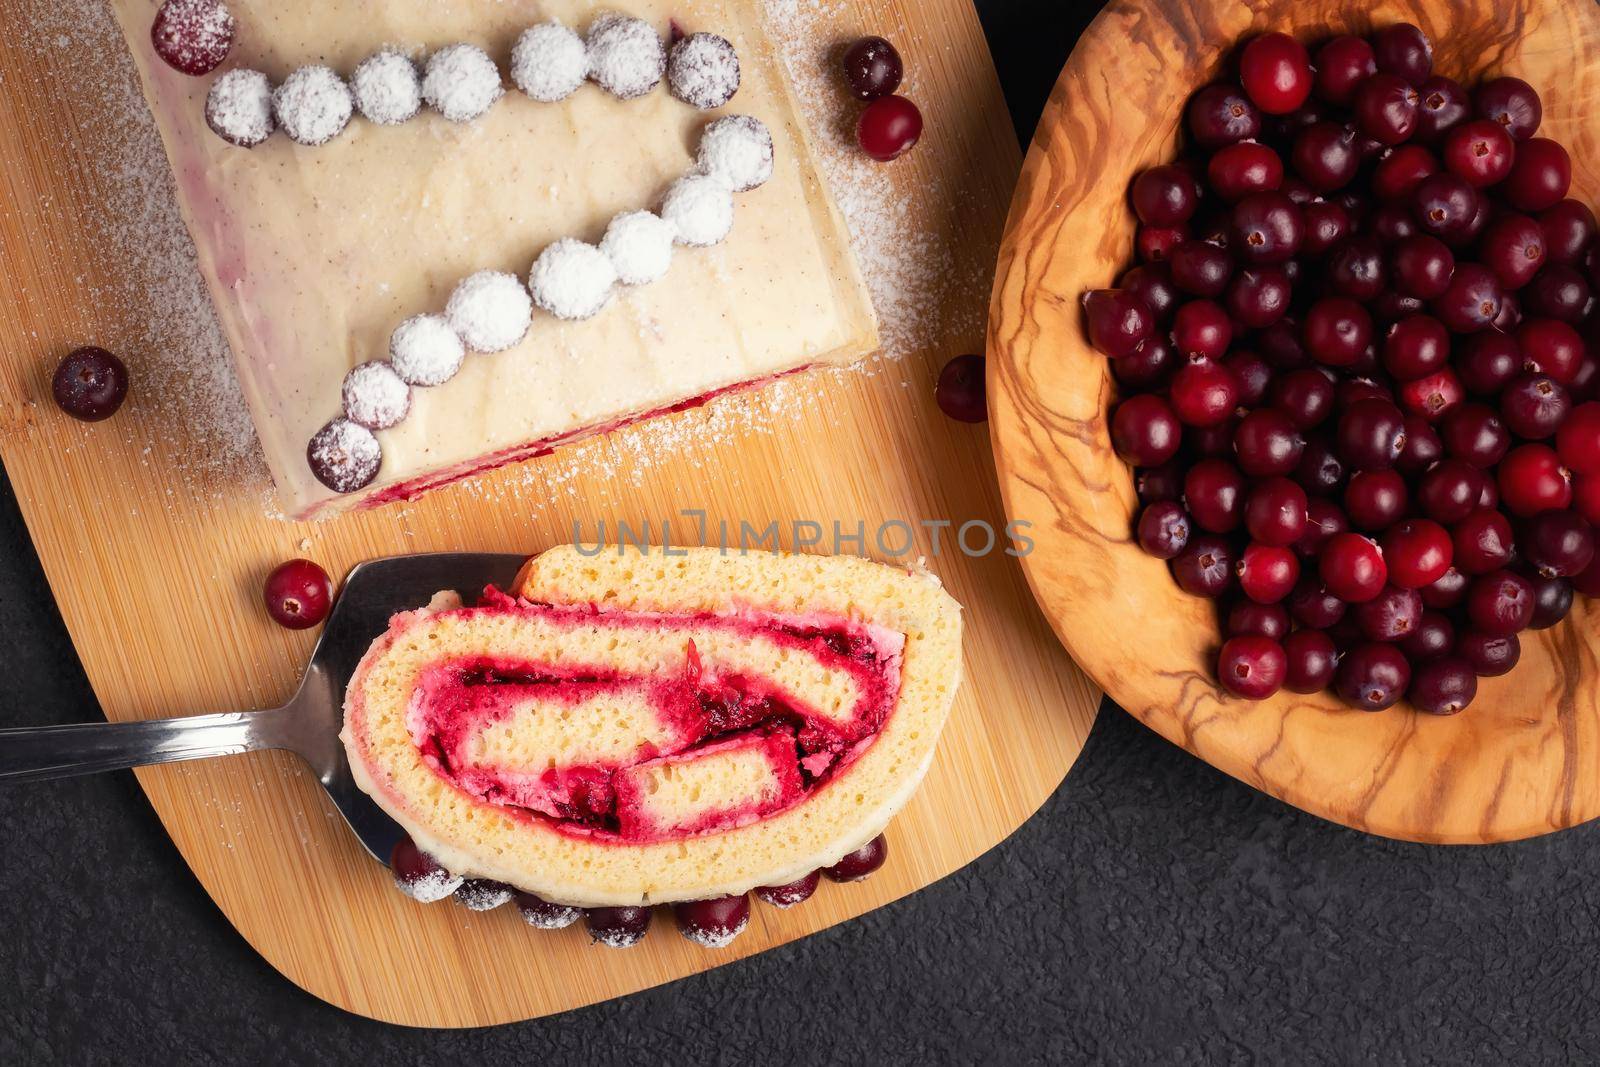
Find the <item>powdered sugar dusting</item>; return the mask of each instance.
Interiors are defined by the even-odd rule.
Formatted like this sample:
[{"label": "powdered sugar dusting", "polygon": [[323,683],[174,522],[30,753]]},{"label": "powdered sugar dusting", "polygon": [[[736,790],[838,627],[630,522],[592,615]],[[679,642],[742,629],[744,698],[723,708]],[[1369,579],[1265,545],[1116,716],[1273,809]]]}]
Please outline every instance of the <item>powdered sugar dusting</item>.
[{"label": "powdered sugar dusting", "polygon": [[398,889],[418,902],[426,904],[441,901],[451,896],[462,886],[464,879],[438,867],[417,879],[407,880],[396,877],[395,884]]}]

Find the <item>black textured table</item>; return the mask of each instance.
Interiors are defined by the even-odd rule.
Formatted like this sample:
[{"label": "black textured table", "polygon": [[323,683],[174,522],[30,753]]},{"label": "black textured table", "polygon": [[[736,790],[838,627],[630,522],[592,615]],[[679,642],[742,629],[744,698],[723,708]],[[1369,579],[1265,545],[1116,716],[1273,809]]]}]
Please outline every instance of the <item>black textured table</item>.
[{"label": "black textured table", "polygon": [[[388,1027],[333,1010],[285,981],[245,944],[197,885],[129,774],[0,790],[0,1063],[449,1062],[691,1062],[1210,1061],[1590,1061],[1600,1060],[1600,1021],[1594,963],[1600,944],[1600,836],[1593,826],[1514,846],[1446,850],[1381,841],[1324,823],[1257,794],[1167,744],[1115,710],[1107,710],[1067,783],[1014,837],[961,872],[902,902],[805,941],[676,984],[557,1018],[483,1031],[433,1033]],[[65,722],[99,715],[7,487],[0,498],[0,624],[11,687],[0,708],[6,725]],[[1020,133],[1030,132],[1051,83],[1095,5],[991,0],[979,4]]]}]

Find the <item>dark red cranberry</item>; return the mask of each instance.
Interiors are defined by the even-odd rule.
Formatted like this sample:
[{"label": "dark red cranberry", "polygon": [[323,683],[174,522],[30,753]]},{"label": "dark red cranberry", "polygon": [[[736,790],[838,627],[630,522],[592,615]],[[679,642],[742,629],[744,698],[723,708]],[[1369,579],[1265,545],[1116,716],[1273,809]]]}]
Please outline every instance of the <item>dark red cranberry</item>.
[{"label": "dark red cranberry", "polygon": [[1410,665],[1401,651],[1389,643],[1365,643],[1352,648],[1341,657],[1335,676],[1335,689],[1346,702],[1366,711],[1380,711],[1388,708],[1399,701],[1409,685],[1411,677]]},{"label": "dark red cranberry", "polygon": [[1503,76],[1485,81],[1473,93],[1474,112],[1481,118],[1493,121],[1502,126],[1516,141],[1524,141],[1533,136],[1542,121],[1542,106],[1537,92],[1526,82],[1514,77]]},{"label": "dark red cranberry", "polygon": [[207,74],[221,65],[230,51],[236,23],[222,0],[165,0],[156,14],[151,33],[154,49],[168,65],[185,74],[198,77]]},{"label": "dark red cranberry", "polygon": [[1460,656],[1441,656],[1418,665],[1414,670],[1407,694],[1408,701],[1421,712],[1438,715],[1454,715],[1467,707],[1477,695],[1477,678],[1470,660]]},{"label": "dark red cranberry", "polygon": [[1358,85],[1354,99],[1354,113],[1361,132],[1383,145],[1396,145],[1408,139],[1417,125],[1420,99],[1416,88],[1398,76],[1379,72]]},{"label": "dark red cranberry", "polygon": [[1180,355],[1192,359],[1220,360],[1232,341],[1232,325],[1227,313],[1219,304],[1209,300],[1193,300],[1179,307],[1174,320],[1172,334],[1174,343]]},{"label": "dark red cranberry", "polygon": [[1169,323],[1181,299],[1179,292],[1173,280],[1170,264],[1163,262],[1152,262],[1138,265],[1125,272],[1119,281],[1120,289],[1143,302],[1157,323]]},{"label": "dark red cranberry", "polygon": [[1347,239],[1331,250],[1326,267],[1327,282],[1336,293],[1353,301],[1368,301],[1373,299],[1387,286],[1387,275],[1382,247],[1375,238],[1356,236]]},{"label": "dark red cranberry", "polygon": [[1282,271],[1273,267],[1260,267],[1244,270],[1237,274],[1228,286],[1226,299],[1228,310],[1232,317],[1252,329],[1264,328],[1281,319],[1288,310],[1293,288]]},{"label": "dark red cranberry", "polygon": [[539,929],[563,929],[575,923],[583,914],[583,909],[551,902],[533,894],[519,891],[515,894],[514,899],[519,912],[525,922],[529,925]]},{"label": "dark red cranberry", "polygon": [[1370,539],[1355,533],[1339,533],[1330,538],[1319,555],[1319,574],[1323,585],[1332,593],[1348,603],[1361,603],[1376,597],[1387,582],[1387,568],[1380,550]]},{"label": "dark red cranberry", "polygon": [[1420,595],[1413,589],[1402,589],[1391,585],[1384,588],[1378,596],[1355,607],[1355,618],[1364,638],[1369,641],[1400,642],[1415,631],[1423,615],[1423,605]]},{"label": "dark red cranberry", "polygon": [[1374,399],[1387,401],[1392,403],[1395,398],[1393,392],[1388,386],[1368,377],[1356,377],[1340,379],[1335,386],[1337,408],[1341,413],[1360,401]]},{"label": "dark red cranberry", "polygon": [[483,912],[495,910],[513,899],[515,892],[511,887],[503,883],[487,879],[467,878],[455,890],[453,896],[456,902],[472,911]]},{"label": "dark red cranberry", "polygon": [[1245,699],[1262,700],[1269,698],[1282,687],[1287,671],[1287,659],[1283,647],[1276,641],[1260,636],[1232,637],[1223,644],[1219,653],[1217,670],[1219,681],[1228,692]]},{"label": "dark red cranberry", "polygon": [[127,396],[129,381],[126,365],[116,356],[103,348],[88,346],[75,349],[57,366],[52,379],[52,393],[57,404],[64,412],[81,421],[94,422],[109,418],[119,409]]},{"label": "dark red cranberry", "polygon": [[1532,137],[1518,144],[1515,160],[1507,177],[1498,190],[1514,209],[1526,212],[1541,212],[1552,207],[1567,196],[1571,181],[1571,161],[1566,149],[1557,142],[1546,138]]},{"label": "dark red cranberry", "polygon": [[1536,318],[1525,321],[1516,331],[1516,342],[1528,369],[1538,371],[1564,384],[1573,381],[1586,354],[1584,340],[1568,323],[1546,318]]},{"label": "dark red cranberry", "polygon": [[1585,571],[1595,556],[1595,538],[1590,525],[1581,517],[1569,511],[1550,510],[1535,515],[1525,523],[1519,543],[1523,558],[1544,578],[1573,577]]},{"label": "dark red cranberry", "polygon": [[1498,333],[1481,333],[1465,340],[1457,357],[1456,368],[1463,383],[1470,392],[1485,396],[1497,393],[1523,370],[1522,353],[1514,338]]},{"label": "dark red cranberry", "polygon": [[1140,470],[1136,473],[1134,481],[1136,492],[1140,501],[1146,504],[1162,501],[1177,501],[1182,495],[1186,466],[1176,460],[1156,467]]},{"label": "dark red cranberry", "polygon": [[1557,449],[1561,463],[1575,475],[1600,474],[1600,403],[1592,401],[1576,407],[1559,429],[1557,436]]},{"label": "dark red cranberry", "polygon": [[1351,221],[1345,209],[1337,203],[1319,200],[1303,205],[1304,235],[1302,241],[1302,253],[1311,256],[1321,255],[1348,236],[1352,231]]},{"label": "dark red cranberry", "polygon": [[[1573,507],[1576,512],[1593,525],[1600,525],[1600,476],[1589,474],[1576,476],[1573,480]],[[1600,592],[1593,594],[1585,594],[1600,596]]]},{"label": "dark red cranberry", "polygon": [[901,83],[903,76],[903,62],[898,52],[888,40],[879,36],[867,36],[856,41],[845,51],[842,62],[845,79],[853,95],[859,100],[870,101],[894,93]]},{"label": "dark red cranberry", "polygon": [[1419,589],[1437,582],[1451,566],[1454,552],[1452,538],[1442,525],[1427,519],[1410,519],[1395,524],[1382,535],[1381,546],[1389,572],[1389,579],[1392,584],[1403,589]]},{"label": "dark red cranberry", "polygon": [[1457,639],[1456,652],[1468,661],[1477,677],[1496,677],[1509,673],[1520,660],[1520,641],[1515,634],[1502,635],[1468,631]]},{"label": "dark red cranberry", "polygon": [[1147,263],[1162,262],[1168,258],[1172,249],[1190,236],[1188,228],[1184,226],[1164,227],[1141,225],[1136,232],[1135,245],[1138,258]]},{"label": "dark red cranberry", "polygon": [[755,895],[763,901],[778,908],[785,909],[799,905],[809,899],[814,893],[820,881],[821,871],[814,871],[794,881],[780,886],[761,887],[754,890]]},{"label": "dark red cranberry", "polygon": [[1415,235],[1420,232],[1410,208],[1406,204],[1383,204],[1370,214],[1366,229],[1383,244],[1393,244]]},{"label": "dark red cranberry", "polygon": [[1405,294],[1423,300],[1432,300],[1444,294],[1455,271],[1455,259],[1448,246],[1434,237],[1424,234],[1418,234],[1401,240],[1393,247],[1390,260],[1390,272],[1395,286]]},{"label": "dark red cranberry", "polygon": [[1345,483],[1347,470],[1333,448],[1330,439],[1323,434],[1308,441],[1293,477],[1309,493],[1321,496],[1330,496],[1340,491]]},{"label": "dark red cranberry", "polygon": [[1240,588],[1249,599],[1259,604],[1271,604],[1279,602],[1291,592],[1300,575],[1299,559],[1288,548],[1252,543],[1242,553],[1235,568]]},{"label": "dark red cranberry", "polygon": [[841,883],[861,881],[881,868],[886,861],[888,853],[886,838],[880,834],[862,846],[847,854],[823,872],[831,881]]},{"label": "dark red cranberry", "polygon": [[1529,578],[1534,590],[1534,611],[1529,626],[1530,631],[1548,629],[1563,620],[1570,612],[1574,599],[1574,590],[1571,582],[1563,578],[1538,576]]},{"label": "dark red cranberry", "polygon": [[1458,522],[1477,508],[1486,476],[1481,470],[1459,459],[1444,459],[1422,476],[1417,488],[1417,502],[1423,513],[1436,522],[1447,525]]},{"label": "dark red cranberry", "polygon": [[1436,143],[1471,116],[1471,107],[1468,95],[1464,88],[1453,79],[1436,75],[1430,77],[1419,86],[1419,110],[1415,138],[1426,143]]},{"label": "dark red cranberry", "polygon": [[1412,209],[1419,226],[1424,232],[1447,241],[1466,230],[1478,209],[1478,199],[1471,186],[1455,174],[1441,173],[1426,178],[1417,186],[1412,198]]},{"label": "dark red cranberry", "polygon": [[1470,580],[1461,570],[1452,565],[1438,581],[1420,590],[1425,605],[1430,608],[1443,611],[1454,608],[1464,601]]},{"label": "dark red cranberry", "polygon": [[680,932],[685,938],[703,947],[720,948],[727,946],[744,930],[749,921],[750,907],[747,894],[739,894],[710,900],[683,902],[674,905],[675,918]]},{"label": "dark red cranberry", "polygon": [[1222,364],[1207,360],[1185,362],[1174,376],[1169,394],[1172,408],[1184,424],[1197,427],[1215,426],[1223,422],[1233,413],[1238,401],[1238,383],[1231,370]]},{"label": "dark red cranberry", "polygon": [[1349,531],[1348,520],[1336,505],[1326,499],[1314,498],[1308,501],[1306,531],[1294,546],[1301,555],[1309,559],[1318,556],[1325,545],[1336,534]]},{"label": "dark red cranberry", "polygon": [[1433,374],[1445,367],[1450,355],[1450,339],[1444,325],[1429,315],[1414,315],[1400,320],[1391,326],[1383,341],[1383,361],[1385,369],[1398,381],[1408,381]]},{"label": "dark red cranberry", "polygon": [[1451,529],[1453,548],[1453,566],[1469,576],[1486,574],[1505,566],[1512,558],[1513,540],[1511,526],[1505,516],[1492,508],[1478,508],[1456,523]]},{"label": "dark red cranberry", "polygon": [[1317,192],[1327,194],[1344,187],[1354,179],[1362,163],[1355,130],[1336,122],[1324,121],[1312,124],[1299,132],[1294,141],[1291,158],[1295,171]]},{"label": "dark red cranberry", "polygon": [[1224,200],[1234,202],[1251,193],[1276,190],[1281,185],[1284,174],[1283,163],[1277,153],[1270,148],[1257,142],[1246,141],[1221,148],[1211,156],[1207,166],[1207,179],[1213,191]]},{"label": "dark red cranberry", "polygon": [[1269,393],[1272,404],[1286,415],[1296,427],[1306,431],[1320,424],[1333,412],[1334,386],[1322,371],[1314,369],[1303,369],[1279,376],[1270,385]]},{"label": "dark red cranberry", "polygon": [[1234,557],[1227,541],[1214,535],[1203,534],[1190,537],[1188,545],[1170,564],[1178,586],[1189,594],[1215,599],[1229,592],[1235,580]]},{"label": "dark red cranberry", "polygon": [[1374,54],[1369,43],[1361,37],[1350,35],[1341,35],[1328,40],[1316,53],[1314,89],[1318,98],[1326,102],[1340,106],[1349,106],[1360,82],[1377,71]]},{"label": "dark red cranberry", "polygon": [[1316,578],[1310,575],[1304,575],[1292,591],[1286,602],[1291,615],[1300,625],[1319,630],[1333,626],[1344,616],[1346,609],[1345,603],[1326,589]]},{"label": "dark red cranberry", "polygon": [[1593,294],[1589,283],[1577,269],[1560,263],[1549,263],[1547,255],[1547,263],[1521,294],[1527,314],[1537,317],[1550,318],[1574,325],[1588,318],[1593,308]]},{"label": "dark red cranberry", "polygon": [[1494,330],[1503,333],[1510,333],[1516,330],[1523,320],[1519,296],[1513,292],[1505,292],[1502,297],[1501,309],[1491,324]]},{"label": "dark red cranberry", "polygon": [[1356,470],[1377,470],[1392,467],[1405,445],[1404,415],[1391,401],[1377,398],[1357,400],[1348,406],[1339,417],[1336,438],[1339,455]]},{"label": "dark red cranberry", "polygon": [[1245,478],[1236,466],[1224,459],[1205,459],[1190,468],[1184,480],[1184,498],[1195,523],[1202,529],[1215,533],[1227,533],[1237,528],[1242,521],[1245,498]]},{"label": "dark red cranberry", "polygon": [[1260,113],[1239,88],[1218,83],[1202,88],[1191,99],[1187,109],[1187,124],[1192,138],[1201,149],[1214,150],[1236,142],[1257,137],[1261,131]]},{"label": "dark red cranberry", "polygon": [[[1427,444],[1436,444],[1442,456],[1442,439],[1426,425],[1440,420],[1464,400],[1465,392],[1454,371],[1447,368],[1434,374],[1404,383],[1399,390],[1399,398],[1402,405],[1408,412],[1423,420],[1432,438]],[[1422,435],[1411,431],[1408,419],[1407,448],[1402,453],[1402,461],[1411,452],[1421,452],[1425,442]],[[1420,473],[1427,468],[1428,463],[1419,459],[1414,464],[1401,464]]]},{"label": "dark red cranberry", "polygon": [[1510,172],[1515,154],[1512,139],[1503,127],[1493,121],[1480,119],[1462,124],[1451,130],[1444,139],[1442,159],[1448,170],[1472,186],[1479,188],[1495,184],[1503,180]]},{"label": "dark red cranberry", "polygon": [[1195,456],[1206,458],[1227,458],[1233,456],[1233,437],[1240,418],[1238,413],[1230,414],[1223,422],[1207,427],[1189,427],[1185,429],[1184,440],[1186,449]]},{"label": "dark red cranberry", "polygon": [[1508,213],[1500,216],[1485,230],[1479,249],[1480,258],[1493,272],[1504,290],[1518,290],[1531,281],[1543,265],[1545,258],[1543,230],[1535,220],[1525,215]]},{"label": "dark red cranberry", "polygon": [[1294,256],[1299,250],[1303,238],[1304,226],[1300,209],[1279,191],[1252,194],[1242,199],[1233,209],[1230,246],[1242,260],[1252,263],[1280,263]]},{"label": "dark red cranberry", "polygon": [[1227,637],[1246,636],[1260,636],[1280,642],[1288,633],[1290,628],[1289,614],[1281,604],[1260,604],[1244,598],[1235,602],[1229,609],[1224,626],[1224,632]]},{"label": "dark red cranberry", "polygon": [[1532,618],[1534,603],[1533,590],[1528,580],[1510,570],[1499,570],[1475,579],[1469,587],[1466,602],[1467,615],[1475,631],[1493,635],[1508,635],[1526,629]]},{"label": "dark red cranberry", "polygon": [[1496,277],[1489,268],[1477,263],[1459,263],[1445,292],[1431,304],[1432,311],[1451,331],[1458,333],[1471,333],[1490,328],[1500,313],[1504,293]]},{"label": "dark red cranberry", "polygon": [[1178,555],[1187,544],[1190,533],[1190,521],[1188,515],[1177,503],[1170,501],[1161,501],[1146,506],[1139,519],[1136,530],[1138,542],[1146,553],[1159,559],[1168,560]]},{"label": "dark red cranberry", "polygon": [[1180,290],[1201,298],[1214,298],[1222,294],[1232,273],[1232,264],[1227,251],[1209,242],[1200,240],[1189,240],[1180,243],[1173,248],[1167,260],[1173,282]]},{"label": "dark red cranberry", "polygon": [[586,925],[593,941],[610,948],[628,948],[638,943],[648,931],[652,913],[650,907],[624,906],[585,909],[584,916]]},{"label": "dark red cranberry", "polygon": [[981,423],[987,419],[984,355],[968,354],[952,358],[942,369],[936,385],[935,394],[936,401],[942,412],[949,418],[966,423]]},{"label": "dark red cranberry", "polygon": [[1262,402],[1273,379],[1273,369],[1255,352],[1243,349],[1236,349],[1224,360],[1224,364],[1234,375],[1239,387],[1239,404],[1250,408]]},{"label": "dark red cranberry", "polygon": [[1161,385],[1169,379],[1181,362],[1172,346],[1163,339],[1152,337],[1141,345],[1130,355],[1110,361],[1112,374],[1120,384],[1133,389],[1147,388]]},{"label": "dark red cranberry", "polygon": [[1448,616],[1439,611],[1430,609],[1424,611],[1412,632],[1400,642],[1402,651],[1413,664],[1418,664],[1450,652],[1455,645],[1455,630]]},{"label": "dark red cranberry", "polygon": [[263,594],[268,614],[280,625],[293,630],[307,629],[321,623],[328,615],[332,599],[332,586],[326,571],[316,563],[306,559],[293,559],[278,566],[269,574],[264,584]]},{"label": "dark red cranberry", "polygon": [[1337,664],[1338,656],[1334,643],[1325,633],[1315,629],[1304,629],[1290,634],[1283,642],[1286,665],[1283,686],[1293,692],[1304,694],[1316,693],[1326,688],[1332,681]]},{"label": "dark red cranberry", "polygon": [[1496,470],[1497,484],[1502,505],[1514,515],[1525,517],[1553,508],[1566,508],[1571,501],[1572,493],[1570,475],[1561,465],[1557,453],[1544,444],[1523,444],[1507,453]]},{"label": "dark red cranberry", "polygon": [[1513,380],[1502,393],[1500,410],[1503,421],[1511,432],[1522,438],[1537,440],[1552,437],[1571,411],[1570,397],[1563,386],[1547,375],[1525,374]]},{"label": "dark red cranberry", "polygon": [[1131,464],[1138,466],[1156,466],[1169,460],[1176,454],[1182,439],[1181,427],[1170,406],[1156,394],[1141,394],[1130,398],[1119,405],[1112,416],[1111,437],[1118,454]]},{"label": "dark red cranberry", "polygon": [[1292,371],[1310,366],[1311,360],[1300,341],[1300,324],[1293,315],[1288,315],[1260,331],[1256,337],[1256,344],[1264,357],[1279,371]]},{"label": "dark red cranberry", "polygon": [[393,846],[390,857],[390,868],[398,888],[419,901],[429,904],[451,895],[462,880],[451,874],[431,856],[419,849],[410,837],[403,837]]},{"label": "dark red cranberry", "polygon": [[1405,479],[1393,469],[1359,471],[1352,475],[1343,495],[1343,502],[1346,514],[1355,529],[1375,533],[1391,526],[1404,514],[1408,500]]},{"label": "dark red cranberry", "polygon": [[1090,342],[1098,351],[1112,358],[1127,356],[1154,332],[1154,322],[1150,309],[1139,299],[1124,290],[1103,289],[1086,292],[1083,301]]},{"label": "dark red cranberry", "polygon": [[1271,408],[1261,408],[1250,412],[1243,417],[1235,431],[1233,441],[1239,467],[1248,475],[1255,477],[1286,475],[1295,470],[1305,447],[1304,438],[1286,414]]},{"label": "dark red cranberry", "polygon": [[[1444,457],[1442,438],[1427,419],[1420,415],[1408,413],[1405,422],[1405,443],[1400,456],[1396,461],[1396,469],[1410,479],[1420,475]],[[1420,383],[1406,383],[1407,389]]]},{"label": "dark red cranberry", "polygon": [[867,155],[881,162],[892,161],[909,151],[919,141],[923,128],[923,119],[919,109],[912,101],[897,95],[889,95],[875,100],[862,112],[857,125],[857,141]]},{"label": "dark red cranberry", "polygon": [[1375,30],[1371,36],[1377,71],[1400,76],[1413,85],[1422,85],[1431,74],[1433,60],[1431,43],[1428,38],[1417,26],[1407,23],[1396,23]]},{"label": "dark red cranberry", "polygon": [[1579,266],[1585,255],[1594,244],[1597,233],[1596,217],[1586,204],[1574,199],[1564,199],[1538,215],[1540,224],[1544,231],[1547,257],[1550,261],[1568,266]]},{"label": "dark red cranberry", "polygon": [[1167,164],[1146,169],[1133,181],[1131,192],[1132,205],[1140,221],[1146,224],[1165,227],[1177,226],[1192,217],[1199,203],[1200,191],[1193,175],[1183,167]]},{"label": "dark red cranberry", "polygon": [[1382,201],[1393,203],[1410,203],[1420,183],[1441,170],[1439,162],[1430,150],[1418,144],[1404,144],[1388,150],[1374,169],[1371,178],[1372,191]]},{"label": "dark red cranberry", "polygon": [[1307,497],[1305,491],[1293,481],[1283,477],[1269,477],[1257,483],[1251,490],[1245,505],[1245,525],[1252,538],[1264,544],[1282,546],[1291,545],[1304,534],[1306,522]]},{"label": "dark red cranberry", "polygon": [[1266,33],[1249,41],[1241,52],[1239,62],[1240,80],[1246,92],[1261,111],[1275,115],[1287,114],[1304,104],[1311,91],[1313,78],[1309,57],[1304,47],[1292,37],[1282,33]]},{"label": "dark red cranberry", "polygon": [[1307,351],[1318,361],[1331,366],[1348,367],[1357,363],[1372,338],[1372,321],[1366,309],[1358,303],[1345,297],[1325,297],[1311,306],[1305,317],[1302,340]]}]

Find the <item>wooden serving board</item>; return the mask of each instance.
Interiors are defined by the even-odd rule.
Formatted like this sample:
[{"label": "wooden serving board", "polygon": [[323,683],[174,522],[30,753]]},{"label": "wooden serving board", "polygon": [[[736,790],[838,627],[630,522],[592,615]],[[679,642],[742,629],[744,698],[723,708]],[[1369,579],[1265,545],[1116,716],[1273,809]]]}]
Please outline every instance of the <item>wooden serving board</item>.
[{"label": "wooden serving board", "polygon": [[1134,221],[1125,192],[1134,173],[1174,155],[1186,96],[1219,73],[1233,41],[1271,28],[1314,37],[1410,20],[1431,34],[1438,71],[1470,82],[1477,71],[1516,73],[1541,91],[1544,104],[1543,132],[1572,149],[1574,197],[1600,201],[1594,108],[1600,83],[1592,58],[1600,47],[1600,12],[1590,0],[1387,0],[1378,4],[1289,0],[1116,0],[1090,26],[1060,75],[1025,163],[998,265],[988,341],[991,424],[1008,514],[1034,522],[1039,548],[1023,562],[1031,585],[1062,640],[1090,675],[1142,722],[1237,778],[1318,815],[1371,832],[1421,841],[1482,842],[1526,837],[1569,826],[1600,815],[1600,604],[1580,602],[1569,621],[1541,634],[1523,634],[1523,662],[1507,677],[1483,681],[1475,704],[1452,719],[1421,715],[1402,705],[1376,716],[1349,709],[1329,695],[1301,697],[1286,693],[1259,704],[1224,697],[1213,683],[1218,629],[1212,603],[1182,594],[1161,562],[1144,555],[1130,537],[1136,502],[1130,472],[1110,448],[1105,415],[1115,392],[1106,361],[1091,349],[1083,333],[1079,297],[1085,290],[1109,286],[1132,259]]},{"label": "wooden serving board", "polygon": [[[572,539],[574,523],[659,520],[703,507],[715,539],[718,520],[865,522],[869,531],[888,518],[1003,521],[983,429],[949,422],[932,403],[932,383],[943,360],[980,345],[984,295],[1019,157],[978,22],[967,0],[786,5],[823,44],[871,31],[893,36],[909,59],[909,88],[930,123],[923,145],[884,173],[884,211],[901,210],[908,242],[946,250],[944,307],[917,309],[936,325],[917,346],[852,373],[813,373],[435,493],[420,503],[300,526],[266,516],[262,476],[217,466],[204,427],[225,381],[161,372],[163,321],[183,293],[127,291],[133,256],[96,212],[125,193],[122,162],[95,149],[107,79],[128,79],[132,68],[75,0],[12,0],[0,57],[0,452],[75,643],[107,715],[116,720],[274,705],[291,694],[315,637],[274,627],[259,604],[261,578],[281,559],[307,554],[336,575],[362,559],[420,550],[536,551]],[[419,907],[391,889],[387,872],[363,853],[309,775],[291,756],[250,756],[142,771],[138,777],[187,862],[242,935],[291,980],[334,1005],[378,1019],[423,1026],[484,1025],[545,1015],[659,984],[799,938],[902,896],[960,867],[1008,835],[1043,803],[1079,753],[1100,697],[1055,643],[1011,557],[935,553],[924,529],[917,547],[967,610],[966,677],[926,786],[890,827],[891,862],[865,884],[824,887],[809,905],[786,912],[758,906],[749,932],[723,953],[693,947],[659,918],[655,934],[630,953],[591,947],[582,931],[534,932],[509,907],[483,916],[449,905]],[[90,427],[64,418],[50,402],[49,373],[68,348],[90,341],[121,349],[133,371],[132,400],[113,420]],[[838,143],[844,121],[813,131],[824,143]],[[171,197],[170,183],[154,181],[149,204]],[[674,540],[692,540],[693,524],[675,523]]]}]

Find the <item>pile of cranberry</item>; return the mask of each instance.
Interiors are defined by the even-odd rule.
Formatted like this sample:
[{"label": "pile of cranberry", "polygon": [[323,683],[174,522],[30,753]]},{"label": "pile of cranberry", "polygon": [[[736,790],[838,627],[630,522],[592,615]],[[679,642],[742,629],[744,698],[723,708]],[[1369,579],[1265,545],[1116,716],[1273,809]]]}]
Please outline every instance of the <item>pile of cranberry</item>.
[{"label": "pile of cranberry", "polygon": [[1420,711],[1450,715],[1470,704],[1480,677],[1507,673],[1520,658],[1519,631],[1551,627],[1569,612],[1575,591],[1600,596],[1593,525],[1600,522],[1600,319],[1592,315],[1600,274],[1594,214],[1568,195],[1571,161],[1560,143],[1536,136],[1542,113],[1538,94],[1521,79],[1497,76],[1470,89],[1433,72],[1431,43],[1414,25],[1327,40],[1312,57],[1294,38],[1275,32],[1251,39],[1238,54],[1237,80],[1204,86],[1187,104],[1188,154],[1140,174],[1131,185],[1140,264],[1084,299],[1090,341],[1109,358],[1123,397],[1110,418],[1114,447],[1137,471],[1139,544],[1166,561],[1181,589],[1223,602],[1218,678],[1227,691],[1251,699],[1332,688],[1351,705],[1376,712],[1406,697]]}]

